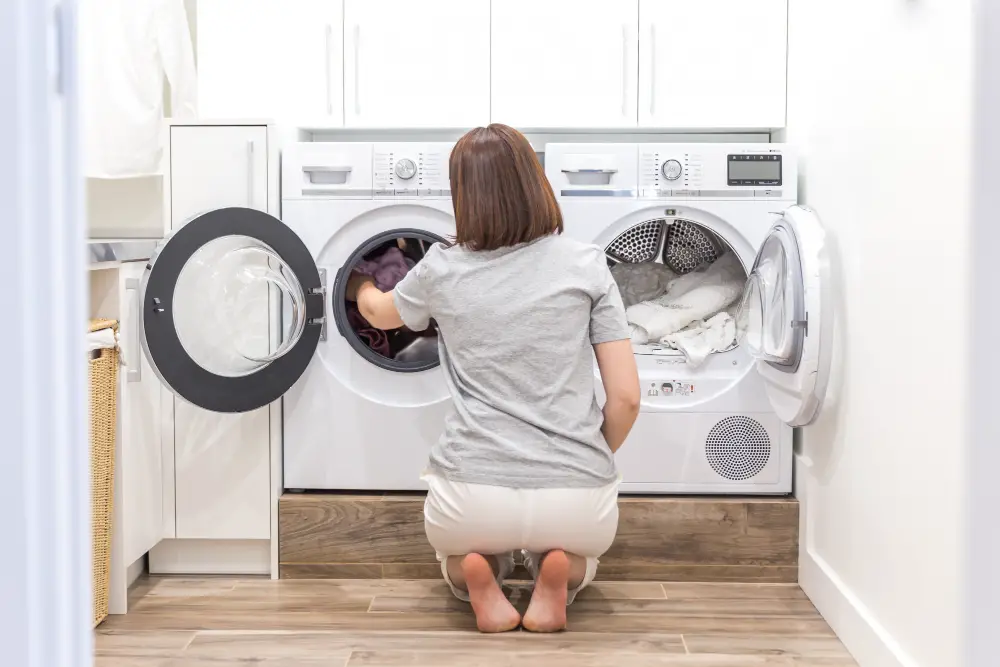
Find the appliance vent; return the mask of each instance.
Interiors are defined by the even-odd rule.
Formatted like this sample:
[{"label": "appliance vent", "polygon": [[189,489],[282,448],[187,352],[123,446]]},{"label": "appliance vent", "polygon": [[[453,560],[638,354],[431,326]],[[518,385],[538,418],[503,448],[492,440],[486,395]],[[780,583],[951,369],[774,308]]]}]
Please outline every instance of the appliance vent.
[{"label": "appliance vent", "polygon": [[706,457],[713,470],[723,478],[733,481],[744,481],[752,478],[763,470],[770,458],[771,452],[771,441],[764,427],[756,420],[743,416],[731,416],[720,421],[712,428],[705,441],[705,451]]},{"label": "appliance vent", "polygon": [[621,262],[630,263],[639,263],[652,261],[656,259],[662,245],[664,230],[664,220],[651,220],[633,226],[622,233],[607,246],[605,253]]},{"label": "appliance vent", "polygon": [[722,247],[711,235],[695,224],[684,220],[677,220],[667,227],[666,241],[663,260],[665,264],[675,272],[682,275],[690,272],[704,265],[714,263],[722,253]]}]

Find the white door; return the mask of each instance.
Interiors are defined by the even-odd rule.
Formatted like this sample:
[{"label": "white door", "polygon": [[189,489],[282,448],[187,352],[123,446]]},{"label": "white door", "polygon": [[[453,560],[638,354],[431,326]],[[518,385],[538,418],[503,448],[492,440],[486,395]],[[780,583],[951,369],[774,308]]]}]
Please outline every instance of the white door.
[{"label": "white door", "polygon": [[378,0],[345,0],[344,16],[345,66],[345,123],[348,127],[461,128],[487,124],[490,118],[489,86],[490,66],[490,0]]},{"label": "white door", "polygon": [[637,123],[637,101],[639,0],[622,0],[612,3],[605,0],[507,0],[492,3],[491,120],[519,127],[537,128],[556,127],[635,127]]},{"label": "white door", "polygon": [[291,126],[312,124],[341,125],[343,121],[343,55],[342,0],[197,0],[197,57],[200,116],[210,119],[272,119]]},{"label": "white door", "polygon": [[639,125],[645,127],[726,129],[783,127],[785,123],[787,0],[640,0]]},{"label": "white door", "polygon": [[117,466],[122,473],[120,478],[122,506],[115,510],[115,524],[122,532],[122,561],[126,567],[145,554],[163,538],[163,462],[161,385],[142,352],[140,318],[140,282],[145,266],[141,261],[122,264],[118,272],[121,317],[119,327],[120,343],[123,365],[119,377],[120,443],[120,459]]},{"label": "white door", "polygon": [[755,359],[757,370],[763,378],[768,396],[778,417],[791,426],[803,426],[812,422],[821,410],[829,380],[833,315],[831,308],[828,250],[823,229],[815,213],[807,207],[794,206],[787,210],[772,228],[761,247],[749,276],[737,317],[740,341]]},{"label": "white door", "polygon": [[[167,479],[174,482],[173,512],[176,538],[270,539],[270,413],[267,406],[240,414],[217,414],[189,401],[175,401],[173,468]],[[171,128],[170,201],[172,239],[176,239],[192,217],[221,207],[241,207],[263,210],[267,208],[267,132],[264,126],[175,126]],[[256,354],[265,355],[271,347],[269,320],[270,297],[267,287],[256,280],[233,294],[245,310],[240,321],[241,340]],[[222,335],[224,331],[210,316],[215,310],[204,300],[195,303],[203,308],[184,310],[186,331],[198,346],[199,333]],[[204,295],[227,299],[223,293],[206,291]],[[194,266],[185,276],[197,276]],[[207,354],[212,350],[203,346],[198,349]],[[160,365],[175,365],[161,360]]]}]

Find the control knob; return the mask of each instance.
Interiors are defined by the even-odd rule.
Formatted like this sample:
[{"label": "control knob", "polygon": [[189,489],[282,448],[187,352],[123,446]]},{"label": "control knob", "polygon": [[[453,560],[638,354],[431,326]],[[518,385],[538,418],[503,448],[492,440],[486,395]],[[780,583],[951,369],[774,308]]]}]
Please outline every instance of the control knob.
[{"label": "control knob", "polygon": [[675,181],[683,174],[683,168],[681,164],[678,160],[672,159],[666,161],[662,164],[661,171],[662,175],[669,181]]},{"label": "control knob", "polygon": [[410,158],[403,158],[397,162],[394,169],[396,176],[403,180],[409,180],[415,176],[417,169],[416,164]]}]

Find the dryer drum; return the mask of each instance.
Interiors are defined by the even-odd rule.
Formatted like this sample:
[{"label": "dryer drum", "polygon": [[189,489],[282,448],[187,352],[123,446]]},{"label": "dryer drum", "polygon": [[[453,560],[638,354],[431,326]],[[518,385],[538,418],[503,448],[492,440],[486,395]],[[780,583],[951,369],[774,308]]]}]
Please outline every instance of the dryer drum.
[{"label": "dryer drum", "polygon": [[677,274],[685,274],[717,260],[724,250],[724,244],[713,234],[695,223],[680,219],[674,220],[654,219],[637,224],[624,231],[606,247],[606,254],[617,262],[638,263],[660,260]]}]

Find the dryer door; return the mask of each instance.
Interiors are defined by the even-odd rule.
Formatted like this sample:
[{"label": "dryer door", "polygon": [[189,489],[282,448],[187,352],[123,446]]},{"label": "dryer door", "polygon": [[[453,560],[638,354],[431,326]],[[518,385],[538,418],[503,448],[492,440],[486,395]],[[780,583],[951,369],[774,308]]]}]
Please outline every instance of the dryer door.
[{"label": "dryer door", "polygon": [[[318,345],[324,324],[323,286],[319,270],[304,242],[282,222],[262,211],[244,208],[225,208],[198,215],[167,238],[148,263],[142,281],[140,321],[142,347],[157,376],[174,394],[199,407],[216,412],[245,412],[267,405],[283,395],[304,372]],[[284,303],[286,316],[278,326],[278,303]]]},{"label": "dryer door", "polygon": [[815,213],[808,208],[795,206],[788,209],[770,231],[760,248],[747,282],[737,317],[739,340],[756,360],[756,368],[765,381],[766,391],[778,417],[791,426],[801,426],[811,423],[817,415],[824,399],[830,372],[831,326],[830,299],[824,291],[829,286],[827,249],[823,229]]}]

